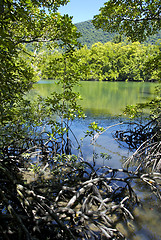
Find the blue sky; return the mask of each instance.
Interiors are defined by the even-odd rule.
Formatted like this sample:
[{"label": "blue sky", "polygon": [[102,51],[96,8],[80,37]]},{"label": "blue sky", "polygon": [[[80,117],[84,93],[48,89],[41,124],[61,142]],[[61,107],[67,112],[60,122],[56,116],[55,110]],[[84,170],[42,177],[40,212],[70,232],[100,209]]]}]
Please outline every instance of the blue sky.
[{"label": "blue sky", "polygon": [[99,13],[99,8],[102,7],[105,2],[107,2],[107,0],[70,0],[70,1],[67,5],[60,8],[59,7],[59,12],[62,14],[68,14],[69,16],[73,16],[73,23],[76,23],[88,20],[93,19],[93,16]]}]

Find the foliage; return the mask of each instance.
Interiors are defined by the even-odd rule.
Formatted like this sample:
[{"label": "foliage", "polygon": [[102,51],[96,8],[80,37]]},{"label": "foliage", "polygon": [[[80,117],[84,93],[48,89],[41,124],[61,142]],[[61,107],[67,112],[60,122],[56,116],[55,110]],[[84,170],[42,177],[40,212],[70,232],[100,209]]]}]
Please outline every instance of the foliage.
[{"label": "foliage", "polygon": [[[110,41],[116,43],[122,42],[126,42],[127,40],[127,39],[124,35],[116,33],[112,33],[104,31],[101,29],[96,29],[92,23],[92,20],[88,20],[90,21],[86,21],[75,24],[76,28],[77,26],[77,30],[80,34],[80,38],[79,36],[78,40],[82,46],[86,46],[85,45],[89,48],[91,48],[94,44],[99,42],[104,44],[105,43]],[[159,30],[158,33],[151,36],[148,36],[143,43],[143,44],[148,45],[152,44],[157,44],[157,43],[161,37],[161,30]],[[31,52],[34,52],[34,46],[32,43],[28,43],[26,46],[27,50]],[[47,51],[45,44],[46,43],[44,43],[41,49],[43,49],[43,51]]]},{"label": "foliage", "polygon": [[[81,73],[81,80],[96,80],[119,81],[153,81],[159,79],[160,70],[159,66],[160,46],[158,45],[142,45],[138,42],[126,44],[122,42],[118,43],[108,42],[104,44],[100,43],[95,44],[89,49],[85,46],[80,49],[76,50],[73,54],[78,64],[73,63],[73,72],[76,71]],[[41,70],[43,78],[49,78],[57,79],[63,68],[62,60],[62,54],[59,52],[55,52],[48,56],[44,55],[45,62],[42,61]],[[153,62],[154,64],[154,59],[159,63],[152,67]]]},{"label": "foliage", "polygon": [[143,41],[145,40],[147,36],[152,35],[158,32],[161,27],[161,8],[159,0],[149,1],[143,1],[126,0],[122,1],[118,0],[110,0],[104,4],[104,5],[100,10],[100,14],[95,16],[93,22],[96,27],[107,31],[124,33],[128,37],[134,41],[138,40]]},{"label": "foliage", "polygon": [[[126,167],[131,167],[135,173],[143,174],[142,176],[144,179],[151,187],[154,182],[149,179],[148,174],[151,176],[155,176],[155,182],[158,186],[160,182],[160,171],[161,167],[160,158],[160,151],[161,129],[160,120],[161,116],[160,107],[161,102],[159,89],[157,92],[157,97],[143,104],[137,104],[137,106],[127,106],[126,111],[130,116],[132,118],[139,115],[145,108],[150,108],[151,110],[150,120],[144,126],[141,124],[134,124],[132,130],[132,126],[130,123],[130,129],[125,131],[116,131],[115,137],[119,140],[124,141],[131,147],[137,151],[125,162]],[[97,28],[101,28],[107,31],[123,33],[133,41],[137,40],[141,41],[146,40],[148,36],[158,32],[161,28],[161,8],[160,1],[156,0],[152,1],[130,1],[108,0],[100,10],[100,14],[94,17],[93,23]],[[160,48],[158,45],[158,52],[156,56],[150,56],[144,67],[144,71],[147,71],[147,74],[152,74],[151,77],[160,80]],[[158,194],[156,186],[156,194]]]},{"label": "foliage", "polygon": [[[131,179],[136,178],[146,183],[147,178],[126,170],[106,168],[96,170],[88,163],[71,155],[69,132],[71,123],[75,117],[82,117],[81,107],[76,103],[80,96],[72,91],[74,86],[83,76],[101,77],[101,65],[104,61],[97,58],[97,51],[103,52],[101,48],[94,46],[89,54],[92,59],[87,57],[87,63],[82,56],[82,61],[76,56],[82,53],[77,50],[73,52],[74,48],[79,46],[77,39],[79,35],[71,20],[67,15],[61,16],[56,12],[59,6],[68,2],[67,0],[48,1],[36,0],[14,1],[0,1],[0,24],[1,37],[0,41],[1,59],[0,71],[1,77],[0,103],[1,108],[0,163],[0,233],[3,239],[54,239],[67,239],[99,237],[114,238],[125,238],[116,227],[120,217],[124,220],[133,219],[133,208],[138,201],[134,191],[131,186]],[[50,56],[48,62],[50,69],[50,73],[57,77],[57,80],[62,87],[61,93],[54,92],[52,97],[47,98],[45,105],[40,97],[36,107],[28,100],[22,100],[23,94],[29,90],[40,68],[41,63],[44,59],[43,52],[37,51],[43,42],[51,53],[58,45],[65,50]],[[92,123],[88,134],[93,136],[103,130],[96,123]],[[157,188],[159,197],[159,188],[154,180],[156,175],[147,177],[152,183],[152,189]],[[34,43],[35,51],[28,53],[26,47],[27,43]],[[115,63],[111,62],[113,71],[110,76],[113,80],[116,75]],[[46,132],[44,125],[41,133],[41,126],[45,122],[51,128],[51,132]],[[116,49],[110,51],[112,43],[108,49],[108,54],[114,55]],[[128,52],[130,56],[134,54],[133,45]],[[58,114],[59,119],[55,121],[54,114]],[[83,48],[85,55],[87,49]],[[49,115],[44,118],[47,111]],[[100,65],[97,71],[96,65]],[[91,72],[91,65],[94,72]]]},{"label": "foliage", "polygon": [[100,132],[104,131],[104,128],[99,126],[98,125],[97,123],[93,122],[91,123],[90,124],[88,127],[89,130],[86,131],[85,137],[89,136],[92,137],[92,142],[94,139],[94,137],[96,133],[100,133]]},{"label": "foliage", "polygon": [[0,82],[1,86],[0,93],[0,113],[1,117],[0,121],[4,123],[8,120],[14,119],[14,111],[12,111],[13,106],[15,107],[17,103],[21,100],[24,93],[31,89],[32,84],[35,80],[36,72],[36,67],[34,66],[35,56],[36,55],[27,53],[26,44],[31,42],[36,48],[40,47],[42,42],[46,43],[47,47],[49,42],[57,45],[57,40],[61,40],[60,44],[66,43],[71,46],[77,45],[78,43],[76,39],[79,35],[76,30],[76,27],[72,24],[72,20],[67,15],[61,16],[57,12],[58,7],[62,4],[66,4],[68,0],[47,1],[45,2],[40,0],[36,1],[14,1],[1,1],[0,6],[0,36],[1,34],[0,43]]},{"label": "foliage", "polygon": [[[90,21],[86,21],[75,24],[75,25],[80,33],[81,35],[81,37],[79,37],[79,41],[83,46],[85,45],[89,48],[91,48],[93,44],[97,43],[98,42],[103,43],[103,44],[110,41],[117,43],[118,43],[121,41],[127,41],[127,38],[123,35],[118,34],[118,31],[115,32],[117,33],[112,33],[107,30],[108,31],[104,31],[101,29],[95,28],[93,24],[92,20],[88,20]],[[159,30],[158,33],[155,34],[151,36],[148,35],[147,39],[144,39],[146,40],[142,42],[145,44],[149,44],[147,45],[153,44],[157,44],[157,42],[160,38],[161,40],[161,30]],[[121,40],[120,38],[121,36]]]},{"label": "foliage", "polygon": [[130,118],[132,119],[137,118],[142,115],[142,114],[147,108],[150,112],[150,118],[153,119],[158,118],[160,116],[161,112],[161,87],[159,86],[157,86],[155,90],[155,96],[151,99],[150,99],[144,103],[139,103],[134,106],[132,105],[127,105],[125,111],[124,109],[124,114],[125,114]]},{"label": "foliage", "polygon": [[161,79],[161,60],[160,62],[161,56],[161,42],[158,42],[158,51],[157,55],[154,55],[152,54],[145,65],[145,72],[146,70],[147,74],[151,74],[152,72],[153,77],[158,79],[160,83]]},{"label": "foliage", "polygon": [[[73,91],[73,87],[78,84],[82,73],[80,71],[77,58],[76,59],[73,50],[68,50],[62,54],[54,55],[54,57],[48,64],[51,71],[55,77],[55,79],[61,88],[60,92],[52,92],[51,97],[47,97],[46,101],[46,105],[50,107],[50,116],[57,113],[58,119],[53,121],[50,117],[49,123],[52,129],[52,134],[57,132],[61,136],[62,140],[61,144],[62,150],[61,154],[65,152],[67,154],[71,153],[71,145],[69,137],[70,126],[72,121],[77,117],[78,118],[84,117],[82,109],[78,102],[81,98],[79,94]],[[64,137],[66,133],[66,142]]]}]

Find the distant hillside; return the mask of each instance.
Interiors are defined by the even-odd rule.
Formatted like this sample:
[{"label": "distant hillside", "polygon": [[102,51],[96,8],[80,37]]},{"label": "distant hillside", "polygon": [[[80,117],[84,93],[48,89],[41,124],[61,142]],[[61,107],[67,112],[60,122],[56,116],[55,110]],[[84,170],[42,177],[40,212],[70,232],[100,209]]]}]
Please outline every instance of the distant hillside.
[{"label": "distant hillside", "polygon": [[[82,35],[79,39],[80,43],[83,45],[87,45],[88,49],[89,48],[94,44],[98,42],[105,43],[109,41],[113,41],[115,37],[115,40],[119,40],[119,38],[117,38],[117,34],[113,33],[104,32],[104,31],[100,29],[98,31],[93,25],[91,20],[87,20],[89,21],[86,21],[75,24],[78,30]],[[154,35],[150,37],[146,40],[145,44],[154,44],[159,40],[157,39],[161,39],[161,31],[159,31],[159,33]],[[32,43],[31,44],[27,44],[27,49],[31,51],[35,51],[34,50]],[[123,41],[123,39],[120,40]]]},{"label": "distant hillside", "polygon": [[[90,48],[94,43],[98,42],[105,43],[109,41],[112,41],[116,34],[113,33],[113,34],[106,32],[100,29],[98,30],[94,27],[91,21],[92,20],[87,20],[89,21],[86,21],[75,24],[78,29],[78,30],[82,35],[79,40],[82,45],[86,45]],[[161,31],[159,31],[159,33],[152,36],[147,39],[145,43],[151,44],[155,44],[159,38],[160,40],[161,38]]]},{"label": "distant hillside", "polygon": [[75,24],[78,29],[78,30],[82,35],[79,40],[82,45],[88,45],[86,46],[91,47],[94,43],[98,42],[105,43],[112,40],[115,34],[107,33],[100,29],[98,30],[94,27],[91,21],[91,20],[87,21],[86,21]]}]

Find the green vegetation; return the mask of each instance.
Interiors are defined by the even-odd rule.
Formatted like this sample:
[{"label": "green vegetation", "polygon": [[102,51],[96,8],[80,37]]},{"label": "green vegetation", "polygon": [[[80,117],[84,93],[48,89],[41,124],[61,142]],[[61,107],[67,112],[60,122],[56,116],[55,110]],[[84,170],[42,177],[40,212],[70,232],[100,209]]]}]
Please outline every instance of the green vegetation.
[{"label": "green vegetation", "polygon": [[[78,30],[81,34],[81,38],[80,36],[79,41],[82,45],[86,45],[89,48],[91,48],[93,44],[100,42],[101,43],[114,42],[118,43],[118,42],[123,41],[127,41],[128,38],[123,35],[121,35],[117,32],[111,33],[108,31],[104,31],[101,29],[96,29],[92,22],[92,20],[87,20],[89,21],[86,21],[75,24]],[[151,36],[148,36],[143,43],[146,44],[156,44],[159,39],[161,39],[161,31],[157,31],[159,32]],[[117,38],[117,42],[116,42],[116,38]]]},{"label": "green vegetation", "polygon": [[[106,44],[98,43],[95,44],[89,49],[85,46],[80,49],[74,52],[75,59],[75,63],[73,63],[73,72],[75,67],[79,68],[79,72],[81,72],[81,80],[95,80],[118,81],[155,81],[159,79],[159,74],[160,70],[159,67],[151,69],[149,62],[154,62],[154,59],[158,58],[160,51],[160,45],[142,45],[138,42],[131,43],[127,44],[122,42],[118,43],[107,42]],[[45,55],[41,65],[42,78],[49,79],[59,79],[59,74],[62,68],[61,62],[62,54],[59,52],[55,52],[47,56]],[[159,58],[157,61],[159,66]]]},{"label": "green vegetation", "polygon": [[82,45],[86,45],[89,48],[94,44],[98,42],[105,43],[113,40],[114,34],[112,34],[105,32],[101,29],[99,29],[97,30],[92,23],[92,21],[90,20],[88,21],[82,22],[75,24],[75,25],[80,33],[81,33],[81,38],[80,36],[79,41]]},{"label": "green vegetation", "polygon": [[[127,39],[129,39],[122,34],[123,35],[121,35],[117,33],[112,33],[104,31],[101,29],[96,29],[92,22],[92,20],[88,20],[88,21],[81,22],[74,25],[77,27],[77,30],[81,35],[78,40],[80,43],[80,44],[84,46],[85,45],[89,48],[91,48],[94,44],[99,42],[105,44],[103,43],[112,42],[116,43],[123,42],[127,42]],[[158,40],[161,39],[161,31],[157,31],[159,32],[151,36],[148,36],[143,43],[143,44],[148,45],[153,44],[157,44]],[[27,47],[28,51],[32,51],[33,53],[34,49],[33,44],[27,44]]]},{"label": "green vegetation", "polygon": [[[70,48],[75,45],[79,45],[76,39],[80,36],[76,33],[76,28],[72,23],[71,19],[67,15],[63,16],[57,13],[57,10],[60,5],[69,2],[64,0],[58,0],[53,4],[49,2],[45,3],[42,1],[29,1],[20,2],[22,1],[1,1],[0,6],[0,32],[1,36],[0,41],[0,56],[1,60],[0,65],[0,122],[4,122],[11,118],[14,119],[15,111],[14,107],[19,103],[24,93],[31,89],[37,73],[35,70],[37,64],[36,59],[36,51],[41,47],[42,43],[46,42],[46,47],[50,46],[50,49],[54,48],[58,45],[56,40],[60,40],[60,47],[64,45],[64,42]],[[29,43],[33,43],[35,54],[28,53],[25,45]],[[46,14],[47,9],[50,14]]]},{"label": "green vegetation", "polygon": [[[100,13],[94,17],[93,23],[97,28],[101,28],[107,31],[123,33],[132,41],[135,42],[136,40],[140,41],[144,41],[148,36],[158,33],[161,28],[161,8],[160,1],[156,0],[152,1],[133,1],[127,0],[123,1],[115,0],[110,0],[103,5],[105,6],[100,9]],[[160,91],[161,93],[160,85],[156,90],[157,96],[153,99],[143,104],[137,104],[137,106],[127,106],[125,110],[125,114],[129,115],[130,118],[134,118],[136,117],[140,118],[143,111],[147,107],[151,109],[151,114],[149,117],[149,122],[145,126],[139,125],[140,126],[134,125],[133,129],[131,129],[125,133],[121,131],[120,136],[117,131],[118,138],[122,141],[127,141],[128,145],[133,148],[137,150],[129,160],[127,160],[127,168],[133,164],[137,167],[135,172],[144,172],[153,175],[155,172],[157,175],[161,168],[160,156],[161,124],[160,126],[161,118],[161,107],[160,109],[161,100]],[[160,58],[161,60],[161,50],[159,46],[157,55],[153,58],[150,57],[146,64],[145,70],[148,70],[149,74],[155,69],[157,78],[160,82],[161,73],[160,69],[161,65]],[[155,179],[159,180],[159,174]],[[152,152],[154,148],[156,151]],[[155,165],[153,160],[155,159]]]},{"label": "green vegetation", "polygon": [[161,16],[161,6],[159,0],[149,1],[143,1],[135,0],[137,1],[126,0],[122,1],[118,0],[110,0],[105,3],[103,7],[100,9],[100,13],[94,17],[93,23],[97,28],[101,28],[106,31],[123,33],[129,38],[133,41],[140,40],[138,41],[143,41],[151,35],[153,35],[159,31],[161,27],[160,14]]},{"label": "green vegetation", "polygon": [[[59,6],[68,3],[68,0],[45,1],[41,0],[8,1],[2,0],[0,4],[0,85],[0,187],[0,235],[2,239],[34,240],[60,239],[92,239],[96,238],[119,239],[124,239],[124,235],[118,227],[119,219],[128,229],[128,221],[134,219],[133,210],[138,201],[131,184],[132,179],[136,179],[140,182],[149,186],[159,199],[161,198],[158,180],[161,174],[155,170],[160,168],[160,133],[156,134],[160,128],[160,97],[147,105],[153,106],[152,111],[153,117],[151,129],[154,137],[150,137],[150,144],[139,154],[140,158],[148,152],[149,157],[154,147],[158,150],[152,153],[153,160],[150,169],[146,166],[146,162],[142,161],[141,167],[133,170],[112,169],[107,166],[103,169],[96,169],[83,159],[81,150],[78,142],[79,156],[71,156],[70,137],[70,126],[75,117],[84,117],[78,102],[79,94],[73,92],[73,87],[78,84],[80,79],[97,79],[102,80],[108,76],[110,80],[132,80],[147,80],[147,75],[142,76],[143,70],[148,72],[148,80],[157,79],[160,74],[158,70],[159,52],[159,46],[147,47],[140,47],[139,43],[125,45],[121,43],[96,44],[89,50],[85,47],[79,50],[78,34],[77,29],[68,15],[61,16],[57,11]],[[40,98],[34,103],[24,99],[24,94],[32,87],[32,83],[36,80],[40,70],[46,75],[46,67],[50,74],[48,77],[55,77],[61,87],[61,93],[53,92],[52,96],[44,100]],[[135,32],[141,40],[146,35],[145,31],[153,33],[160,27],[160,23],[157,19],[160,8],[157,1],[150,5],[145,1],[150,12],[155,13],[155,23],[145,24],[143,29],[140,25]],[[104,130],[94,122],[89,127],[87,135],[91,135],[94,141]],[[125,32],[130,33],[129,24],[123,24]],[[33,43],[34,50],[28,51],[28,43]],[[43,43],[50,54],[47,61]],[[140,58],[145,64],[141,73]],[[136,39],[133,30],[130,38]],[[143,56],[150,56],[147,62]],[[113,25],[114,30],[119,25]],[[137,69],[133,68],[134,61]],[[57,53],[55,49],[62,50]],[[44,125],[46,125],[48,130],[45,130]],[[141,9],[145,11],[143,4]],[[116,22],[120,23],[118,17]],[[136,1],[139,7],[140,2]]]}]

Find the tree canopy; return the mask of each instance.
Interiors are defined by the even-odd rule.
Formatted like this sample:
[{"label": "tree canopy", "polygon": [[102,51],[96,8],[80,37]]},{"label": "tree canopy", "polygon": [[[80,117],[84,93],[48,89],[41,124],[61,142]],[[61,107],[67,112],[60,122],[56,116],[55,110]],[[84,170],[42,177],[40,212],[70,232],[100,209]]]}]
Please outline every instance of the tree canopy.
[{"label": "tree canopy", "polygon": [[[118,43],[108,42],[104,44],[99,42],[93,45],[89,50],[86,45],[82,48],[75,51],[74,55],[77,60],[76,62],[72,62],[72,67],[75,73],[77,68],[81,74],[81,80],[94,80],[117,81],[157,81],[159,78],[159,68],[152,67],[152,62],[154,62],[158,56],[160,51],[160,45],[145,45],[138,42],[129,43],[123,42]],[[60,72],[64,68],[61,61],[62,55],[60,52],[54,52],[54,53],[42,56],[42,61],[40,65],[41,78],[52,79],[60,79]],[[73,67],[76,66],[76,68]]]},{"label": "tree canopy", "polygon": [[46,46],[52,47],[51,43],[56,44],[65,45],[72,48],[75,45],[77,45],[77,40],[78,34],[76,28],[72,23],[71,17],[67,15],[61,16],[57,11],[59,6],[66,4],[69,0],[46,1],[40,0],[36,1],[32,0],[17,1],[13,0],[8,1],[2,0],[0,3],[0,75],[0,86],[1,84],[0,93],[0,122],[3,122],[12,116],[15,103],[19,101],[22,95],[31,88],[35,75],[35,68],[33,64],[36,54],[28,54],[25,44],[32,43],[37,49],[42,43],[46,42]]},{"label": "tree canopy", "polygon": [[126,36],[135,41],[138,40],[142,41],[146,39],[145,38],[158,32],[161,27],[161,5],[159,0],[122,0],[124,1],[116,0],[110,0],[104,4],[104,7],[100,8],[100,13],[94,17],[93,23],[97,28],[101,28],[106,31],[116,32],[120,32],[125,33]]}]

